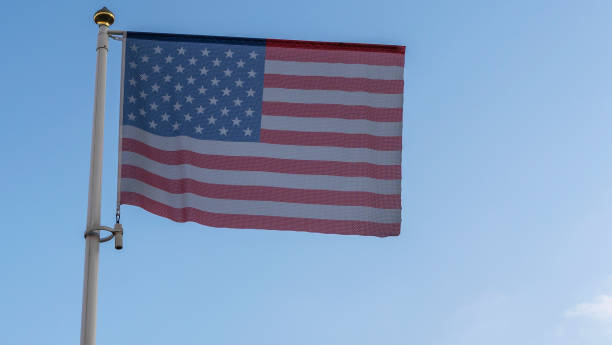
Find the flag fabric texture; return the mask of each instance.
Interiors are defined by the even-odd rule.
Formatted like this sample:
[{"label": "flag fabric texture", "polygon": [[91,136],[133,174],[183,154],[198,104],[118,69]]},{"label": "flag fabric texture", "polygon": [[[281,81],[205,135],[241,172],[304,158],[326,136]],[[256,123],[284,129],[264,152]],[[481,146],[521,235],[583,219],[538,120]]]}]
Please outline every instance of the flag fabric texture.
[{"label": "flag fabric texture", "polygon": [[399,235],[401,225],[401,158],[404,46],[397,46],[159,34],[128,32],[124,37],[122,79],[120,144],[120,203],[138,206],[150,212],[180,222],[191,221],[215,227],[288,230],[325,233],[382,236]]}]

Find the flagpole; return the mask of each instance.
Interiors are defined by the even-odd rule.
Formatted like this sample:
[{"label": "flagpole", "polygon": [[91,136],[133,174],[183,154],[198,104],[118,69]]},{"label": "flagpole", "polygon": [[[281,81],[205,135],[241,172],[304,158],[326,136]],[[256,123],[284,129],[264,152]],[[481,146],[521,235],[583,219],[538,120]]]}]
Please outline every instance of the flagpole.
[{"label": "flagpole", "polygon": [[[108,28],[114,21],[114,14],[105,7],[94,13],[94,21],[99,27],[97,42],[97,60],[95,82],[95,90],[93,120],[88,201],[86,229],[98,229],[100,225],[101,191],[102,173],[103,135],[104,120],[106,75],[108,44]],[[95,345],[96,325],[97,294],[99,249],[100,237],[99,232],[93,231],[86,231],[86,241],[82,311],[80,345]]]}]

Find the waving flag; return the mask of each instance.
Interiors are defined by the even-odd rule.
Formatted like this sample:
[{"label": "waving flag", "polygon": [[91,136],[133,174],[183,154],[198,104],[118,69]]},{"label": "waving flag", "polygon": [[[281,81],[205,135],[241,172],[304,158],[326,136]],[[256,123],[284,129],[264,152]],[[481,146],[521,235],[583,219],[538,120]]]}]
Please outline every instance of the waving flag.
[{"label": "waving flag", "polygon": [[180,222],[191,221],[214,227],[269,229],[380,236],[399,235],[401,222],[401,147],[404,47],[394,46],[157,34],[128,32],[124,40],[122,100],[120,203],[140,206],[150,212]]}]

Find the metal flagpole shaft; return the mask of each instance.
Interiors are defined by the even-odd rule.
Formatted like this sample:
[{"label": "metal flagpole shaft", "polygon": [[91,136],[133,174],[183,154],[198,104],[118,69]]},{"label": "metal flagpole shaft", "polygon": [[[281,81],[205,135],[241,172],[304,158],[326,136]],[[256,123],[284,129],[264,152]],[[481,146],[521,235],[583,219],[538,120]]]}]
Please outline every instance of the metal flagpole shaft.
[{"label": "metal flagpole shaft", "polygon": [[[114,21],[114,15],[105,7],[95,13],[94,20],[99,26],[97,42],[97,61],[95,81],[95,90],[90,167],[87,219],[87,229],[93,229],[100,226],[101,191],[102,173],[103,135],[105,104],[105,97],[106,75],[108,44],[108,28]],[[86,240],[83,296],[80,345],[95,345],[98,271],[98,264],[100,236],[98,232],[87,232]]]}]

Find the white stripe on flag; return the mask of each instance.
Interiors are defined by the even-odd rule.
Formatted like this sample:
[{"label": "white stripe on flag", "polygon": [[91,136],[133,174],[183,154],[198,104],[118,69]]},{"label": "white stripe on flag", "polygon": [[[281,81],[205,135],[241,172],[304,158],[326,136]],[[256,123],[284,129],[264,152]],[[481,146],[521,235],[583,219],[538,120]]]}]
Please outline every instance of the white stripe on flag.
[{"label": "white stripe on flag", "polygon": [[382,209],[360,206],[343,206],[308,204],[282,202],[220,199],[203,197],[189,193],[179,194],[173,194],[159,189],[137,180],[124,177],[121,182],[121,192],[132,192],[140,194],[150,199],[174,208],[181,208],[190,207],[208,212],[226,214],[254,215],[288,217],[335,220],[362,221],[381,223],[399,223],[401,219],[401,209]]},{"label": "white stripe on flag", "polygon": [[278,74],[304,76],[342,77],[353,78],[362,78],[386,80],[403,80],[403,67],[397,66],[382,66],[359,64],[329,63],[305,62],[283,61],[266,59],[265,64],[264,74]]},{"label": "white stripe on flag", "polygon": [[364,92],[354,92],[331,90],[309,90],[295,89],[273,88],[264,88],[263,97],[263,102],[281,102],[315,104],[361,105],[366,106],[384,108],[401,108],[403,103],[403,94],[379,94]]},{"label": "white stripe on flag", "polygon": [[377,136],[401,136],[402,132],[402,122],[377,122],[366,120],[357,120],[330,118],[310,118],[283,116],[270,116],[262,115],[262,129],[298,131],[305,132],[326,132],[337,133],[360,134],[367,134]]},{"label": "white stripe on flag", "polygon": [[235,142],[194,139],[186,136],[168,137],[159,136],[130,125],[123,125],[123,138],[137,140],[155,148],[168,151],[186,150],[202,154],[275,158],[284,159],[350,162],[360,162],[381,165],[399,165],[401,161],[401,151],[380,151],[362,148],[323,147],[319,146],[306,146],[271,144],[255,142]]},{"label": "white stripe on flag", "polygon": [[152,160],[133,152],[126,151],[122,153],[122,163],[139,167],[159,176],[169,179],[181,179],[186,178],[206,183],[242,186],[255,186],[318,190],[367,192],[390,195],[399,193],[401,180],[383,180],[364,177],[343,177],[323,175],[312,175],[308,176],[293,174],[252,171],[219,170],[202,168],[187,164],[175,165],[168,165]]}]

